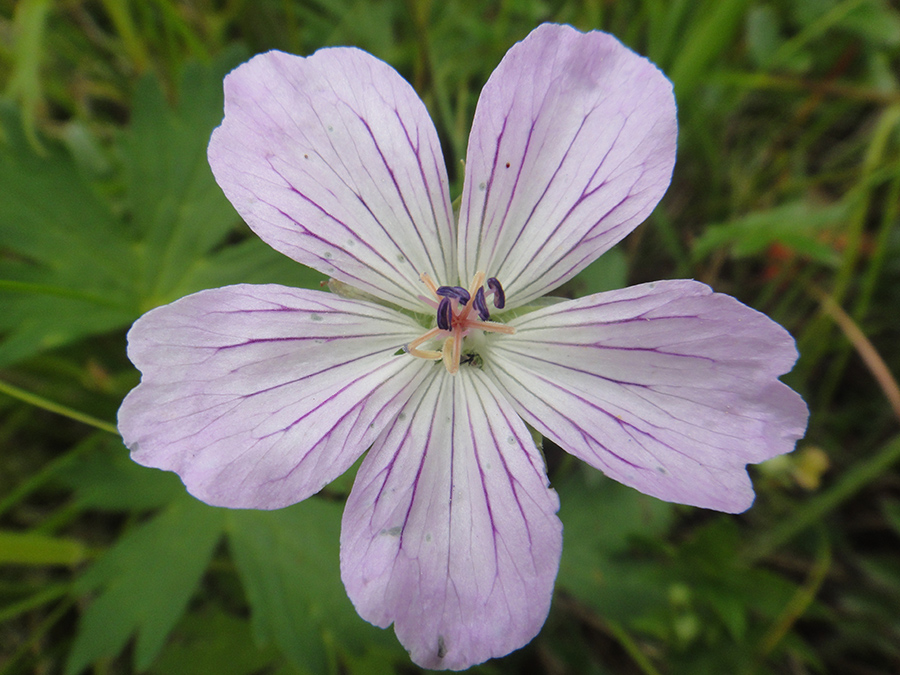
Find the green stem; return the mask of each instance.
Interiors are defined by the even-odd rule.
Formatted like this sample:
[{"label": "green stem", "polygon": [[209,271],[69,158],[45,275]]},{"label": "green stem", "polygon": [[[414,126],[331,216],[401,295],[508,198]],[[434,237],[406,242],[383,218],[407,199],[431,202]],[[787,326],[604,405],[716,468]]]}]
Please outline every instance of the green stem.
[{"label": "green stem", "polygon": [[797,35],[783,43],[769,59],[767,65],[770,69],[785,65],[809,43],[823,35],[832,27],[841,23],[845,17],[868,0],[845,0],[828,11],[802,29]]},{"label": "green stem", "polygon": [[70,450],[47,464],[39,471],[20,484],[9,494],[0,501],[0,517],[3,514],[45,483],[86,449],[94,447],[94,444],[90,438]]},{"label": "green stem", "polygon": [[30,653],[37,653],[37,645],[43,639],[45,635],[69,610],[76,600],[73,598],[69,598],[60,602],[54,610],[47,615],[46,619],[35,628],[30,631],[28,639],[10,656],[2,668],[0,668],[0,675],[7,675],[13,672],[18,661]]},{"label": "green stem", "polygon": [[661,675],[660,673],[641,650],[625,629],[617,622],[606,619],[605,623],[607,627],[619,643],[625,650],[640,670],[645,675]]},{"label": "green stem", "polygon": [[832,557],[829,543],[823,532],[821,534],[818,554],[806,581],[794,594],[760,642],[759,655],[764,658],[771,654],[787,635],[796,622],[802,617],[816,597],[831,567]]},{"label": "green stem", "polygon": [[[894,131],[900,121],[900,106],[891,106],[883,112],[873,132],[863,163],[858,188],[857,201],[846,232],[847,243],[840,268],[832,285],[831,296],[838,305],[844,305],[858,266],[866,220],[870,210],[872,196],[877,184],[871,180],[882,162],[886,149]],[[827,314],[821,313],[811,321],[798,341],[798,348],[803,357],[801,379],[805,377],[825,356],[832,344],[833,321]],[[833,361],[819,389],[818,398],[822,406],[827,407],[843,371],[849,352],[842,350]]]},{"label": "green stem", "polygon": [[115,435],[120,435],[115,425],[92,416],[85,414],[22,389],[0,380],[0,393],[5,394],[26,403],[69,418]]},{"label": "green stem", "polygon": [[11,620],[24,613],[40,607],[65,595],[70,591],[70,584],[58,584],[42,590],[16,603],[7,606],[0,610],[0,623]]},{"label": "green stem", "polygon": [[860,290],[856,305],[853,310],[853,317],[857,322],[861,322],[867,314],[877,283],[880,274],[885,264],[888,251],[890,247],[890,239],[894,226],[900,214],[900,171],[898,171],[898,177],[891,181],[884,204],[884,208],[878,233],[875,238],[873,252],[869,263],[864,271]]},{"label": "green stem", "polygon": [[[844,297],[854,279],[856,268],[861,251],[866,219],[870,209],[872,194],[876,186],[869,185],[866,195],[861,201],[856,217],[852,219],[843,263],[835,282],[832,294],[836,302],[843,304]],[[862,175],[864,179],[872,175],[882,162],[887,148],[900,122],[900,105],[893,105],[884,110],[872,134],[870,144],[863,162]]]},{"label": "green stem", "polygon": [[861,462],[849,470],[830,488],[811,499],[794,512],[793,516],[779,523],[757,539],[751,546],[745,558],[750,565],[766,557],[806,529],[815,524],[871,482],[879,477],[900,460],[900,435],[888,442],[875,456]]}]

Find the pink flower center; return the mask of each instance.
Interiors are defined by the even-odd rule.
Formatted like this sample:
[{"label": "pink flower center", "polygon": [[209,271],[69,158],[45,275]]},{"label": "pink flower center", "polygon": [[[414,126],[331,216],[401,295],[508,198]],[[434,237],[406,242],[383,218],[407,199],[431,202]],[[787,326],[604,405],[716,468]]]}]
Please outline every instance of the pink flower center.
[{"label": "pink flower center", "polygon": [[[487,292],[484,287],[486,274],[478,271],[474,276],[469,288],[444,286],[438,287],[428,274],[423,273],[420,277],[436,300],[422,297],[423,301],[436,308],[437,326],[403,347],[404,351],[415,357],[431,360],[442,360],[450,375],[458,372],[463,352],[463,340],[473,331],[513,334],[516,328],[488,320],[490,315],[487,305],[487,298],[492,296],[493,305],[500,310],[505,304],[505,296],[499,281],[494,278],[487,279]],[[434,340],[442,340],[441,350],[420,349],[421,345]]]}]

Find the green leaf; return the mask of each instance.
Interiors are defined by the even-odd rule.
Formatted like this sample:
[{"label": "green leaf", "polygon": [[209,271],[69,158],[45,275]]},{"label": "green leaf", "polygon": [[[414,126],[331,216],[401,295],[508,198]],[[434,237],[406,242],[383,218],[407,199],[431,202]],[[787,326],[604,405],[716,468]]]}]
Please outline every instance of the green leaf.
[{"label": "green leaf", "polygon": [[152,675],[248,675],[266,671],[267,666],[278,659],[278,653],[273,649],[259,649],[253,642],[249,621],[221,612],[205,611],[201,613],[186,615],[174,634],[172,639],[149,670]]},{"label": "green leaf", "polygon": [[881,503],[882,511],[888,524],[892,527],[895,532],[900,536],[900,501],[894,499],[884,498]]},{"label": "green leaf", "polygon": [[133,270],[136,259],[133,248],[120,229],[109,207],[85,181],[69,155],[56,147],[49,146],[44,156],[37,156],[19,131],[18,118],[7,109],[0,109],[0,115],[8,131],[8,142],[0,145],[0,181],[5,195],[0,202],[0,335],[0,367],[47,349],[65,344],[88,334],[110,330],[127,324],[135,316],[138,304],[134,291]]},{"label": "green leaf", "polygon": [[74,539],[53,537],[31,532],[20,532],[0,531],[0,564],[10,564],[36,566],[51,565],[60,565],[71,566],[83,562],[87,553],[86,547],[80,542]]},{"label": "green leaf", "polygon": [[182,285],[175,289],[174,295],[178,297],[201,288],[207,288],[233,283],[278,283],[289,286],[318,289],[327,278],[320,273],[276,252],[259,238],[254,236],[238,244],[228,246],[206,257],[198,259],[193,266],[189,277],[183,279]]},{"label": "green leaf", "polygon": [[135,94],[132,121],[121,146],[125,200],[114,207],[95,185],[89,183],[68,150],[52,145],[43,156],[36,155],[23,136],[16,114],[0,108],[10,138],[0,148],[0,182],[5,192],[0,204],[0,367],[88,336],[126,327],[145,311],[201,289],[241,282],[271,282],[316,287],[322,276],[277,253],[254,237],[235,246],[227,240],[246,228],[214,180],[205,155],[210,133],[223,117],[222,77],[244,56],[242,50],[230,50],[210,66],[189,65],[179,87],[179,103],[170,107],[155,80],[148,77],[141,81]]},{"label": "green leaf", "polygon": [[138,670],[145,670],[158,654],[171,630],[181,617],[205,570],[223,530],[225,511],[207,506],[185,495],[151,520],[127,533],[95,563],[77,583],[76,588],[81,593],[101,591],[83,613],[66,668],[67,675],[75,675],[99,659],[113,657],[121,651],[131,636],[136,633],[135,665]]},{"label": "green leaf", "polygon": [[842,258],[837,250],[827,243],[831,234],[847,218],[847,208],[842,203],[823,207],[803,202],[792,202],[767,210],[754,212],[728,223],[711,225],[694,243],[693,252],[694,259],[701,259],[720,249],[729,250],[734,257],[747,257],[761,254],[772,244],[779,243],[814,261],[827,266],[837,266]]},{"label": "green leaf", "polygon": [[732,45],[747,4],[747,0],[713,0],[704,4],[697,12],[698,20],[692,24],[687,34],[682,36],[681,42],[683,46],[667,74],[673,83],[677,99],[685,101],[696,85],[705,79],[708,69],[719,62],[724,51]]},{"label": "green leaf", "polygon": [[223,115],[222,81],[225,74],[240,62],[244,54],[239,50],[230,50],[207,69],[194,63],[186,68],[178,90],[179,100],[175,107],[169,107],[157,82],[149,77],[141,81],[135,93],[132,123],[126,135],[123,150],[128,203],[131,218],[130,225],[141,242],[139,289],[146,308],[178,298],[174,292],[190,274],[195,264],[233,230],[240,220],[214,179],[208,164],[206,151],[211,131],[220,123]]},{"label": "green leaf", "polygon": [[557,583],[559,587],[597,609],[602,615],[617,620],[629,620],[642,610],[657,605],[665,596],[665,588],[659,567],[642,556],[629,554],[632,545],[635,541],[656,539],[669,529],[673,512],[672,505],[644,495],[593,472],[578,472],[554,486],[560,494],[561,506],[559,515],[564,524],[565,540]]},{"label": "green leaf", "polygon": [[364,622],[356,613],[347,597],[340,579],[339,564],[339,539],[342,504],[312,497],[299,504],[277,511],[233,511],[229,513],[229,540],[233,557],[243,582],[251,609],[252,622],[258,639],[263,644],[274,643],[294,664],[311,673],[331,672],[329,665],[342,653],[359,654],[363,645],[393,646],[399,658],[402,654],[391,635]]},{"label": "green leaf", "polygon": [[745,38],[748,54],[758,67],[766,65],[772,55],[783,41],[780,32],[780,24],[778,15],[772,7],[767,5],[753,6],[748,10],[745,25]]},{"label": "green leaf", "polygon": [[36,113],[43,96],[41,77],[41,63],[46,54],[44,46],[47,19],[51,5],[50,0],[21,0],[15,6],[12,34],[14,38],[12,56],[12,71],[8,78],[5,94],[21,102],[23,115],[22,124],[31,144],[36,147],[40,146],[34,131]]},{"label": "green leaf", "polygon": [[70,466],[59,477],[62,483],[74,491],[74,500],[81,508],[115,511],[144,510],[163,507],[184,494],[184,485],[174,473],[146,467],[137,464],[130,459],[128,451],[118,438],[104,436],[97,449]]},{"label": "green leaf", "polygon": [[900,43],[900,12],[892,8],[883,0],[869,0],[856,7],[844,17],[840,24],[842,28],[855,32],[866,41],[866,46],[891,47],[897,47]]},{"label": "green leaf", "polygon": [[741,533],[733,516],[720,516],[695,531],[690,539],[680,545],[677,558],[672,561],[670,575],[691,589],[696,605],[708,608],[727,630],[734,642],[739,644],[744,642],[752,612],[768,623],[780,614],[797,590],[797,585],[768,570],[749,567],[741,553]]}]

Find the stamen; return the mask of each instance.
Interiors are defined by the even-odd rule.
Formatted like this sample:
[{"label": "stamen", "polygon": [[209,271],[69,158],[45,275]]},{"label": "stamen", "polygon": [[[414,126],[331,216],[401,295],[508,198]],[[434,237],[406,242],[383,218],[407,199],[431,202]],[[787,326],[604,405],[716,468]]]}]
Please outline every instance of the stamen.
[{"label": "stamen", "polygon": [[458,370],[459,366],[458,361],[455,361],[453,356],[455,339],[453,337],[449,337],[443,342],[442,352],[441,352],[444,365],[450,374],[455,374]]},{"label": "stamen", "polygon": [[470,286],[470,295],[474,296],[478,289],[483,286],[485,277],[485,273],[480,271],[475,273],[472,282]]},{"label": "stamen", "polygon": [[453,312],[452,302],[449,297],[443,297],[440,302],[437,309],[437,327],[442,330],[449,331],[452,329]]},{"label": "stamen", "polygon": [[437,290],[438,288],[436,284],[427,273],[422,273],[420,276],[420,280],[426,285],[433,295],[438,296]]},{"label": "stamen", "polygon": [[473,301],[473,306],[477,311],[480,317],[483,321],[487,321],[490,317],[485,298],[484,288],[480,286],[475,295]]},{"label": "stamen", "polygon": [[[425,303],[436,308],[436,327],[404,346],[404,351],[415,357],[431,360],[442,360],[449,374],[458,373],[462,357],[463,340],[474,330],[490,333],[515,334],[515,328],[501,323],[491,321],[486,298],[492,296],[494,305],[499,309],[505,305],[505,294],[497,278],[487,279],[487,285],[490,290],[485,292],[485,272],[476,272],[468,290],[459,286],[439,286],[424,272],[419,278],[439,302],[424,298]],[[442,339],[441,350],[418,349],[422,344],[437,339]]]},{"label": "stamen", "polygon": [[438,336],[441,331],[439,328],[433,328],[418,338],[403,346],[403,350],[412,356],[429,360],[438,360],[442,358],[442,353],[434,350],[419,350],[418,346]]},{"label": "stamen", "polygon": [[514,327],[501,323],[489,321],[485,322],[477,321],[468,321],[468,327],[489,332],[508,334],[515,334],[516,330]]},{"label": "stamen", "polygon": [[436,294],[442,297],[456,299],[461,305],[467,305],[470,299],[470,295],[468,291],[461,287],[457,287],[441,286],[436,290]]},{"label": "stamen", "polygon": [[493,304],[498,309],[502,309],[505,305],[505,294],[501,285],[498,279],[492,277],[487,279],[487,285],[493,295]]}]

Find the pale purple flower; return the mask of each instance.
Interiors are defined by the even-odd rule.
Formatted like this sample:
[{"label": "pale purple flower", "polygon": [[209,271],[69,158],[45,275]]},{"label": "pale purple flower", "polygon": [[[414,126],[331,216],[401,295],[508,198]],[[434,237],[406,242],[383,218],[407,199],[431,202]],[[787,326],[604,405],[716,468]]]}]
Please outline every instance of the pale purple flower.
[{"label": "pale purple flower", "polygon": [[675,158],[677,113],[670,83],[653,65],[606,34],[544,24],[508,52],[481,92],[470,138],[458,219],[452,210],[446,171],[435,129],[414,90],[388,65],[355,48],[324,49],[305,59],[274,51],[253,58],[225,79],[225,120],[212,136],[208,156],[217,181],[251,228],[275,249],[357,291],[339,294],[274,286],[241,285],[204,291],[147,313],[129,332],[129,355],[144,377],[121,406],[118,426],[136,462],[177,472],[191,493],[211,505],[274,510],[310,497],[342,473],[368,449],[345,508],[341,538],[341,576],[361,617],[383,628],[391,624],[417,664],[457,670],[516,649],[533,639],[547,616],[562,546],[557,497],[526,423],[574,455],[626,485],[665,500],[731,512],[746,510],[755,496],[745,466],[790,451],[804,431],[808,411],[799,396],[777,380],[797,359],[792,337],[769,318],[692,280],[663,281],[556,303],[538,299],[572,277],[635,228],[652,210],[668,187]]}]

